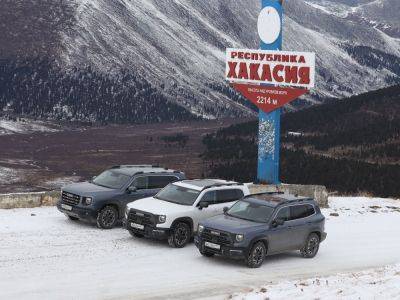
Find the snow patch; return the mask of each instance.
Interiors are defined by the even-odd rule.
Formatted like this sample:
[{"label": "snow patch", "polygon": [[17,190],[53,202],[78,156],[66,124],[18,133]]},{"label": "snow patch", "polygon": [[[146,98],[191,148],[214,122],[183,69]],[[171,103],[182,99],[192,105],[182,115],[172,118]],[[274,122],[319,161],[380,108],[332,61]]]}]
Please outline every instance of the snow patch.
[{"label": "snow patch", "polygon": [[234,294],[231,299],[236,300],[263,300],[268,299],[272,300],[279,299],[322,299],[327,300],[346,299],[350,300],[367,299],[399,299],[400,295],[400,263],[396,265],[373,269],[361,272],[357,272],[345,273],[327,277],[316,277],[304,280],[286,281],[273,285],[267,285],[257,289],[253,292],[240,294]]},{"label": "snow patch", "polygon": [[46,122],[38,121],[34,121],[22,119],[17,121],[7,120],[0,120],[0,136],[2,135],[19,134],[26,134],[34,132],[55,132],[58,130],[57,129],[50,127],[49,124],[44,123]]}]

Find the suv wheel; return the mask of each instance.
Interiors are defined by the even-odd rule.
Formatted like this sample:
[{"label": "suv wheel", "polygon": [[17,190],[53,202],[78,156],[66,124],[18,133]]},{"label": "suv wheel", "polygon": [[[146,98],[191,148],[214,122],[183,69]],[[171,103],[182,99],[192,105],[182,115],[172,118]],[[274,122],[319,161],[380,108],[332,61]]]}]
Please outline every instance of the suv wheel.
[{"label": "suv wheel", "polygon": [[142,234],[140,234],[133,231],[129,230],[130,235],[133,237],[139,238],[143,238],[145,236]]},{"label": "suv wheel", "polygon": [[248,267],[253,268],[258,268],[261,266],[265,259],[266,255],[266,248],[264,243],[260,241],[256,243],[255,243],[250,252],[249,253],[248,257],[246,262]]},{"label": "suv wheel", "polygon": [[110,229],[114,227],[117,221],[118,212],[117,211],[113,206],[106,206],[98,213],[97,220],[97,225],[99,228],[106,229]]},{"label": "suv wheel", "polygon": [[179,248],[183,248],[190,240],[191,236],[191,232],[190,227],[185,223],[181,222],[177,224],[176,224],[173,229],[171,234],[170,234],[168,238],[168,242],[171,247]]},{"label": "suv wheel", "polygon": [[304,247],[300,250],[301,254],[304,258],[313,258],[318,253],[320,240],[318,235],[315,233],[311,233],[307,239]]},{"label": "suv wheel", "polygon": [[79,218],[67,215],[68,218],[73,221],[78,221],[79,219]]}]

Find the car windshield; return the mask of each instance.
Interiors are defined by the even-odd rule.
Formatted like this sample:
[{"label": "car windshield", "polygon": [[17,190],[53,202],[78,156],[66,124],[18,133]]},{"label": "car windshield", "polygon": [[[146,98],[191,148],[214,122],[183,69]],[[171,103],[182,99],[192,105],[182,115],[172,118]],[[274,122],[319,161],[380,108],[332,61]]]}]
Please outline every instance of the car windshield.
[{"label": "car windshield", "polygon": [[227,215],[238,218],[255,222],[262,223],[267,223],[271,217],[273,213],[274,209],[271,207],[264,205],[246,201],[242,200],[237,202],[227,211]]},{"label": "car windshield", "polygon": [[195,190],[173,184],[169,184],[156,195],[155,198],[161,200],[179,204],[183,205],[187,205],[189,206],[193,205],[197,198],[200,193],[200,191]]},{"label": "car windshield", "polygon": [[113,189],[119,189],[123,187],[128,181],[131,178],[127,175],[116,172],[108,170],[106,171],[105,171],[95,178],[92,182],[93,183],[97,185]]}]

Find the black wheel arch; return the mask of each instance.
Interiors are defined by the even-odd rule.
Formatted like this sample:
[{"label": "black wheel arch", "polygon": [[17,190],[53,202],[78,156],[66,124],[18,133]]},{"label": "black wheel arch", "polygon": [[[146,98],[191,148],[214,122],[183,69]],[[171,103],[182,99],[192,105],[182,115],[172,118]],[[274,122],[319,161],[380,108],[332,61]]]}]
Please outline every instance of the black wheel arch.
[{"label": "black wheel arch", "polygon": [[188,217],[181,217],[174,220],[171,226],[171,229],[173,229],[176,224],[181,223],[179,222],[185,223],[190,226],[191,234],[195,233],[194,232],[194,223],[192,218]]},{"label": "black wheel arch", "polygon": [[315,234],[318,236],[320,241],[321,241],[321,232],[318,230],[312,230],[307,237],[307,238],[312,234],[314,233]]},{"label": "black wheel arch", "polygon": [[105,208],[105,207],[110,206],[116,209],[117,213],[117,219],[120,219],[120,216],[123,216],[123,214],[121,215],[120,209],[119,205],[113,202],[108,202],[110,203],[105,203],[102,205],[98,211],[99,212]]},{"label": "black wheel arch", "polygon": [[263,242],[266,248],[266,252],[268,255],[269,246],[269,242],[267,237],[263,236],[260,236],[253,238],[249,244],[249,247],[248,245],[246,253],[248,256],[248,254],[256,243],[260,241]]}]

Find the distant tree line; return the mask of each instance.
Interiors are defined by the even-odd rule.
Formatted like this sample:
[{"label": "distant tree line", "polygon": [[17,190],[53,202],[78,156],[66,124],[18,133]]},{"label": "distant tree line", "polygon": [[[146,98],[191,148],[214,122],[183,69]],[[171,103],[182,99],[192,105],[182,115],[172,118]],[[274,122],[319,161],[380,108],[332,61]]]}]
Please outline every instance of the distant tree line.
[{"label": "distant tree line", "polygon": [[178,134],[170,136],[164,136],[160,137],[161,140],[165,142],[168,146],[177,146],[183,148],[184,148],[189,140],[189,136],[181,133],[178,133]]},{"label": "distant tree line", "polygon": [[101,74],[95,71],[89,66],[67,70],[61,70],[56,63],[45,59],[33,59],[29,60],[0,60],[0,111],[37,118],[63,120],[74,120],[104,123],[143,123],[169,121],[179,121],[197,119],[194,115],[184,108],[170,101],[155,89],[143,78],[130,71],[122,70],[115,74]]},{"label": "distant tree line", "polygon": [[[355,160],[330,158],[324,156],[308,154],[304,151],[296,149],[292,150],[281,148],[281,162],[280,177],[283,182],[295,184],[322,184],[333,190],[343,193],[355,193],[366,192],[383,197],[400,197],[400,187],[399,183],[400,173],[400,166],[387,164],[373,164]],[[209,169],[207,176],[224,178],[246,182],[254,181],[256,177],[257,163],[257,147],[255,139],[243,138],[239,136],[227,138],[223,135],[210,135],[203,138],[206,149],[202,156]]]}]

